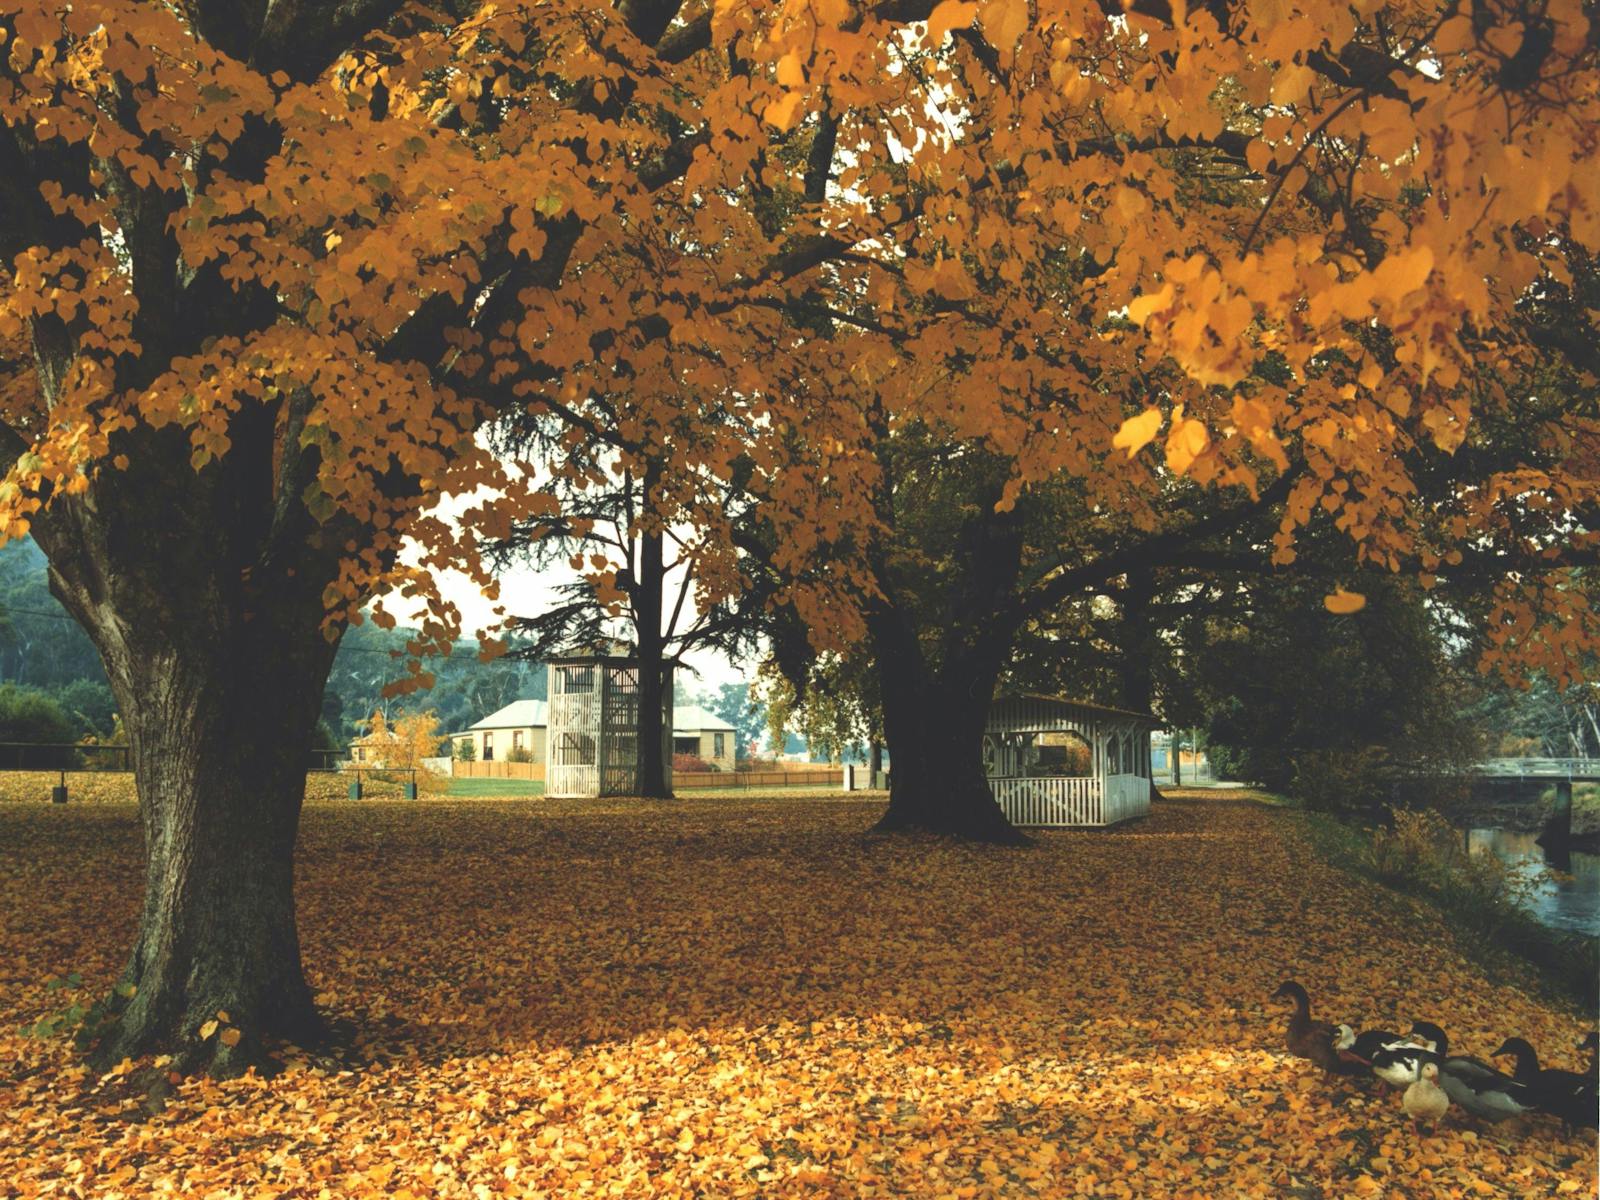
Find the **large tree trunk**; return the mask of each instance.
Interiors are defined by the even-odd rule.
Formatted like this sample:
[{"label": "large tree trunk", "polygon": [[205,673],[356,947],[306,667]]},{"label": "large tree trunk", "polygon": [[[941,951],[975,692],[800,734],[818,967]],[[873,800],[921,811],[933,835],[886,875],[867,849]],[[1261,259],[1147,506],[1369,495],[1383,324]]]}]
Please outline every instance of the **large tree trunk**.
[{"label": "large tree trunk", "polygon": [[[298,504],[299,483],[258,434],[273,428],[270,412],[238,421],[228,463],[194,472],[180,435],[153,435],[126,471],[104,471],[88,496],[60,498],[36,520],[35,533],[50,561],[50,586],[96,643],[128,732],[147,856],[146,889],[139,928],[118,991],[134,989],[95,1051],[101,1064],[157,1051],[173,1053],[180,1066],[230,1074],[258,1061],[270,1038],[311,1039],[321,1028],[301,967],[293,894],[293,857],[311,743],[337,641],[325,637],[323,590],[337,575],[338,554],[325,546],[340,534],[321,530]],[[208,1039],[199,1032],[213,1018],[221,1023]]]},{"label": "large tree trunk", "polygon": [[[128,729],[146,844],[146,893],[138,936],[121,980],[137,990],[100,1050],[102,1062],[166,1050],[224,1072],[258,1061],[266,1038],[308,1041],[321,1030],[301,966],[293,893],[293,858],[312,734],[327,670],[326,655],[262,657],[214,647],[185,648],[138,663],[119,664],[115,689]],[[226,1024],[206,1042],[199,1041],[199,1028],[226,1012]],[[233,1047],[221,1035],[230,1027],[243,1036]]]},{"label": "large tree trunk", "polygon": [[999,663],[979,665],[966,660],[949,663],[937,675],[929,668],[910,624],[897,612],[881,608],[868,619],[880,681],[885,740],[892,763],[889,806],[877,827],[880,832],[924,831],[1001,844],[1025,844],[1028,840],[1007,819],[992,795],[983,763],[983,737]]}]

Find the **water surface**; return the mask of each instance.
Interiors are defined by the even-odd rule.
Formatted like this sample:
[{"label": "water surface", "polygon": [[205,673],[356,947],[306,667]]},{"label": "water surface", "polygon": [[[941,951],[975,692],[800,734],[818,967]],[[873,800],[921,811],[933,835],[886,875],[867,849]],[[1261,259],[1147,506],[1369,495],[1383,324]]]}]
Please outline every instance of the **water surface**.
[{"label": "water surface", "polygon": [[1468,832],[1468,846],[1471,851],[1492,853],[1511,866],[1527,866],[1534,874],[1538,888],[1527,904],[1530,910],[1541,923],[1556,929],[1600,936],[1600,854],[1572,852],[1567,862],[1552,859],[1536,841],[1537,833],[1478,827]]}]

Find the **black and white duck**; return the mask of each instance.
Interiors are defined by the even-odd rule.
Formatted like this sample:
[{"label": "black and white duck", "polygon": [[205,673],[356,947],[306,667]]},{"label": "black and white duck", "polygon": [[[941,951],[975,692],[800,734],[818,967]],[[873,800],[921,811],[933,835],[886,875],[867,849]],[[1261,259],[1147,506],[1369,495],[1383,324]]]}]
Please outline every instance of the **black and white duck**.
[{"label": "black and white duck", "polygon": [[1441,1058],[1441,1048],[1447,1040],[1441,1028],[1430,1022],[1418,1021],[1413,1023],[1409,1041],[1400,1039],[1373,1052],[1371,1063],[1372,1074],[1395,1088],[1406,1088],[1419,1079],[1421,1065],[1429,1062],[1438,1063]]},{"label": "black and white duck", "polygon": [[1506,1039],[1492,1057],[1510,1056],[1515,1060],[1514,1079],[1527,1087],[1534,1107],[1541,1111],[1557,1117],[1570,1129],[1595,1123],[1596,1117],[1593,1086],[1587,1074],[1557,1069],[1541,1068],[1536,1051],[1525,1039],[1514,1037]]},{"label": "black and white duck", "polygon": [[1345,1058],[1371,1067],[1374,1055],[1380,1050],[1404,1047],[1410,1044],[1398,1034],[1384,1030],[1368,1030],[1357,1034],[1349,1024],[1341,1024],[1336,1027],[1335,1049]]}]

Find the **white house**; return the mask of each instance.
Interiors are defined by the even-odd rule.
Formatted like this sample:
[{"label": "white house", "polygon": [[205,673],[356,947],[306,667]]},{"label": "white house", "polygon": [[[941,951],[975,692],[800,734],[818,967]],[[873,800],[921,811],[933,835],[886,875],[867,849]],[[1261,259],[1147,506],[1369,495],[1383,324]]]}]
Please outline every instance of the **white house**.
[{"label": "white house", "polygon": [[522,761],[541,763],[546,762],[546,731],[548,723],[548,706],[545,700],[528,699],[516,701],[485,717],[461,733],[450,735],[457,748],[464,742],[471,742],[476,760],[480,762],[503,761]]},{"label": "white house", "polygon": [[[465,730],[450,736],[457,748],[463,742],[471,742],[475,759],[480,762],[511,761],[547,762],[548,705],[545,700],[517,700],[486,717]],[[716,769],[733,771],[736,763],[736,731],[732,725],[697,705],[673,707],[673,753],[696,755]]]},{"label": "white house", "polygon": [[673,708],[673,753],[697,756],[715,769],[729,771],[735,770],[737,751],[735,726],[697,705],[686,705]]}]

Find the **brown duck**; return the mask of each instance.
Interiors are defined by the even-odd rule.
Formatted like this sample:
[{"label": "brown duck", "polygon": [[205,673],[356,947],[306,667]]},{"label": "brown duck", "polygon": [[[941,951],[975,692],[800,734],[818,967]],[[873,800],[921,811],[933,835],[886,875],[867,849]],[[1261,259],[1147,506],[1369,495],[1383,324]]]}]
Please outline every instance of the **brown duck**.
[{"label": "brown duck", "polygon": [[1302,985],[1294,981],[1284,981],[1273,994],[1272,999],[1292,999],[1296,1007],[1288,1022],[1285,1044],[1290,1053],[1297,1057],[1309,1060],[1330,1074],[1347,1074],[1364,1073],[1367,1069],[1363,1064],[1352,1063],[1342,1059],[1334,1044],[1338,1035],[1335,1027],[1329,1023],[1312,1019],[1308,994]]}]

